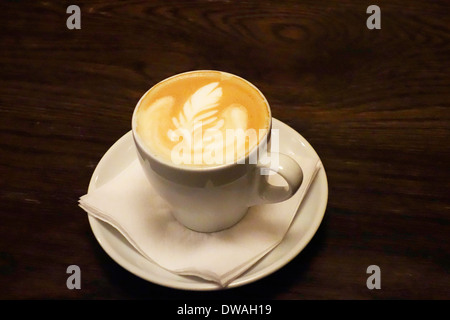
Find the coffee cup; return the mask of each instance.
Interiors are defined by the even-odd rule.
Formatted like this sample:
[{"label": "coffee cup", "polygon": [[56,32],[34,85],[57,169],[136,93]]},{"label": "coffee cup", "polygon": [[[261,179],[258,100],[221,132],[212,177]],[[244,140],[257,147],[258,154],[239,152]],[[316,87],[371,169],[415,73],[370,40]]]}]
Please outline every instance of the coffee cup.
[{"label": "coffee cup", "polygon": [[[302,169],[298,163],[288,155],[277,152],[279,135],[272,128],[272,122],[270,106],[263,94],[250,82],[238,76],[226,72],[211,70],[198,70],[178,74],[161,81],[148,90],[137,103],[132,116],[132,132],[140,163],[149,181],[156,191],[168,204],[175,219],[189,229],[200,232],[216,232],[232,227],[244,217],[250,207],[261,204],[280,202],[289,199],[299,188],[303,179]],[[283,178],[284,185],[273,185],[269,178],[274,172]]]}]

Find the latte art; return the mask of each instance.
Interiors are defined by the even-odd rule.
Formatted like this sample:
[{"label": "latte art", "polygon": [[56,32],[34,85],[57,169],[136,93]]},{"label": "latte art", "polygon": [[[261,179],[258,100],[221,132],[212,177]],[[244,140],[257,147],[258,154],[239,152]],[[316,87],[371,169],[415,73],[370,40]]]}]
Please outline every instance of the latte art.
[{"label": "latte art", "polygon": [[[186,140],[190,140],[195,134],[198,129],[204,129],[208,126],[210,130],[217,130],[223,127],[224,121],[223,119],[218,120],[217,116],[218,110],[217,111],[218,102],[222,95],[222,91],[217,82],[214,82],[198,89],[186,102],[177,117],[172,118],[173,123]],[[168,133],[168,137],[173,141],[178,141],[178,136],[171,128]]]},{"label": "latte art", "polygon": [[269,125],[269,118],[268,107],[262,95],[258,90],[242,79],[225,73],[209,71],[183,74],[160,83],[150,90],[143,98],[137,112],[137,132],[148,148],[165,161],[169,161],[178,165],[211,166],[235,162],[245,157],[259,142],[266,133]]}]

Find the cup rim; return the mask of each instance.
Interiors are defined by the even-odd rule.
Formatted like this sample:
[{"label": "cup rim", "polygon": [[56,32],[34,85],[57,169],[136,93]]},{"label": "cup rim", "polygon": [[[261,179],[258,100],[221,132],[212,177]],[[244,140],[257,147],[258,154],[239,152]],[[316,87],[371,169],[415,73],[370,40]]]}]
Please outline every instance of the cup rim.
[{"label": "cup rim", "polygon": [[[163,79],[152,86],[141,96],[134,109],[132,116],[132,133],[134,140],[140,149],[148,156],[159,164],[173,169],[190,172],[211,172],[230,168],[242,163],[237,163],[244,159],[244,164],[248,164],[247,161],[256,152],[260,149],[262,144],[269,139],[272,126],[272,117],[270,105],[263,93],[253,84],[249,81],[237,75],[228,72],[209,69],[202,69],[200,70],[193,70],[180,73],[171,76]],[[163,159],[154,152],[148,148],[139,135],[136,130],[137,126],[137,111],[142,101],[149,93],[153,89],[157,86],[176,77],[192,73],[199,73],[202,72],[219,72],[242,80],[256,90],[260,95],[267,107],[269,124],[268,122],[268,129],[260,140],[257,145],[252,148],[252,150],[247,153],[246,156],[235,161],[216,165],[200,166],[178,165]]]}]

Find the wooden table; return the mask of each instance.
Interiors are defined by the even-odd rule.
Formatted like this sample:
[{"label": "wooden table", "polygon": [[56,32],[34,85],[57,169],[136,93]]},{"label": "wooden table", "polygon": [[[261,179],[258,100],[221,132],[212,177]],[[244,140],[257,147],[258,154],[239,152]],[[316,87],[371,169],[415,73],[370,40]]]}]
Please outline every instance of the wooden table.
[{"label": "wooden table", "polygon": [[[0,299],[185,299],[189,298],[224,299],[449,299],[450,133],[450,59],[449,6],[448,1],[275,1],[78,1],[71,2],[10,0],[0,2],[0,138]],[[294,128],[309,141],[322,159],[328,177],[329,197],[324,219],[314,238],[300,254],[283,268],[261,280],[239,288],[213,292],[193,292],[171,289],[148,282],[130,273],[112,260],[95,239],[84,211],[77,206],[78,197],[86,193],[92,173],[101,157],[116,140],[130,130],[131,113],[140,96],[153,84],[171,75],[193,69],[217,69],[237,74],[253,82],[268,98],[274,116]],[[67,267],[74,264],[81,268],[81,290],[70,290],[66,287]],[[68,29],[66,23],[72,14],[65,11],[71,3],[81,8],[81,29]],[[366,23],[371,14],[365,12],[372,3],[381,9],[381,29],[368,29]],[[366,282],[370,264],[380,267],[381,289],[368,289]]]}]

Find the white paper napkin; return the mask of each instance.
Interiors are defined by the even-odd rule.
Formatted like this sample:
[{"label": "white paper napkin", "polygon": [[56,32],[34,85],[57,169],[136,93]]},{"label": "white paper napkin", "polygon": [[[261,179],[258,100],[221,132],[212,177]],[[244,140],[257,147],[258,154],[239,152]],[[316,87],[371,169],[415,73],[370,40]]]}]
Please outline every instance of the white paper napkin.
[{"label": "white paper napkin", "polygon": [[252,207],[244,218],[236,225],[226,230],[214,233],[200,233],[187,229],[174,219],[166,202],[158,196],[146,178],[138,160],[133,161],[129,166],[109,182],[81,197],[78,203],[87,213],[112,225],[129,241],[138,252],[157,265],[176,274],[196,276],[209,281],[213,281],[224,287],[242,274],[277,246],[285,236],[303,198],[321,166],[319,158],[302,157],[296,160],[301,164],[304,175],[303,183],[297,193],[290,199],[280,203]]}]

